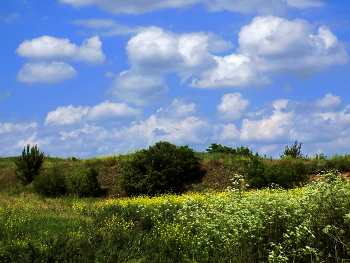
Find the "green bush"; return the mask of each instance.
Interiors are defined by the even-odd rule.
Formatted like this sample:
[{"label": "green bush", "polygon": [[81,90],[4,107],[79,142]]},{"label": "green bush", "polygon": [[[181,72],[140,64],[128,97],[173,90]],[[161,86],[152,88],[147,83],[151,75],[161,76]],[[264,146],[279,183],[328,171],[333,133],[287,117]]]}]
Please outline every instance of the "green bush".
[{"label": "green bush", "polygon": [[295,158],[299,158],[303,157],[303,154],[301,152],[301,147],[302,143],[299,144],[299,147],[297,141],[295,141],[293,145],[289,148],[290,147],[286,146],[284,151],[283,154],[280,155],[281,158],[288,156],[289,156],[295,159]]},{"label": "green bush", "polygon": [[42,151],[41,154],[37,145],[36,145],[31,148],[30,149],[30,144],[27,144],[27,147],[24,147],[22,154],[15,162],[16,167],[15,172],[16,175],[22,182],[24,185],[31,183],[37,175],[39,175],[40,170],[44,161],[44,154]]},{"label": "green bush", "polygon": [[247,174],[247,179],[250,187],[254,188],[258,188],[269,187],[275,184],[281,187],[286,188],[292,188],[296,186],[299,186],[307,181],[308,177],[307,174],[307,170],[305,164],[301,161],[297,161],[290,158],[285,158],[281,160],[278,164],[270,165],[264,164],[262,160],[257,157],[253,157],[251,167]]},{"label": "green bush", "polygon": [[68,172],[66,176],[66,181],[68,193],[81,197],[95,197],[101,195],[103,192],[97,177],[99,174],[97,170],[93,168],[87,169],[80,165],[76,165],[73,170]]},{"label": "green bush", "polygon": [[220,153],[237,155],[250,156],[254,155],[253,154],[251,150],[247,147],[242,146],[238,147],[235,149],[231,147],[223,146],[220,144],[215,143],[211,143],[211,145],[205,150],[209,153]]},{"label": "green bush", "polygon": [[59,165],[55,164],[52,168],[46,170],[34,179],[33,184],[34,191],[39,194],[46,197],[57,197],[63,195],[67,193],[67,188],[64,175],[63,175],[61,167]]},{"label": "green bush", "polygon": [[182,192],[185,184],[202,178],[203,174],[199,166],[199,159],[195,154],[194,150],[189,148],[188,146],[177,146],[168,142],[162,141],[151,146],[147,149],[143,149],[134,153],[131,159],[124,162],[123,165],[123,172],[119,182],[128,195],[139,195],[143,194],[150,195],[155,195],[168,192],[177,193]]}]

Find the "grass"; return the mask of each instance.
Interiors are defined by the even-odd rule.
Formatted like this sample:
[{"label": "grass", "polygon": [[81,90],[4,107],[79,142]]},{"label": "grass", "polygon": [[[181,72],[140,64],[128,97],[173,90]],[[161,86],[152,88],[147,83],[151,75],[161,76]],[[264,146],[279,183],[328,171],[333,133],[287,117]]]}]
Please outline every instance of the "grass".
[{"label": "grass", "polygon": [[[197,153],[202,160],[201,165],[207,172],[201,183],[188,186],[188,192],[182,195],[164,195],[152,198],[142,196],[135,198],[123,198],[124,194],[118,183],[123,161],[131,157],[132,153],[128,154],[105,156],[82,160],[78,159],[45,157],[44,169],[49,169],[59,162],[64,171],[72,169],[76,163],[86,167],[93,167],[99,170],[99,180],[102,186],[107,189],[107,198],[79,198],[72,196],[65,196],[57,199],[45,198],[33,194],[32,185],[22,186],[14,176],[14,157],[0,158],[0,262],[175,262],[209,263],[214,262],[350,262],[350,182],[329,174],[317,178],[320,182],[312,182],[303,187],[288,190],[278,189],[268,189],[245,191],[234,190],[231,179],[238,174],[244,175],[251,164],[247,157],[222,154]],[[346,174],[350,169],[350,155],[325,158],[306,158],[301,160],[309,167],[310,173],[318,173],[325,170],[338,170]],[[278,164],[279,160],[263,159],[267,165]]]},{"label": "grass", "polygon": [[111,199],[101,199],[67,197],[58,199],[42,198],[32,194],[10,195],[2,193],[0,199],[0,262],[160,262],[312,262],[345,262],[350,259],[350,185],[348,181],[336,180],[330,183],[324,182],[313,183],[304,187],[290,190],[274,189],[266,189],[247,192],[230,191],[225,192],[190,193],[182,195],[164,195],[152,198],[146,197]]}]

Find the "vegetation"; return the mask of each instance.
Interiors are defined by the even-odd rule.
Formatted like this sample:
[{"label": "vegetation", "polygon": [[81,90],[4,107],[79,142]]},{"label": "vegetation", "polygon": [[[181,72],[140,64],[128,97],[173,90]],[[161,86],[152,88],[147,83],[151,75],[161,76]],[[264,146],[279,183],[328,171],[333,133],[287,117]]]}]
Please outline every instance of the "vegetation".
[{"label": "vegetation", "polygon": [[350,218],[350,182],[337,179],[329,182],[321,181],[287,191],[280,189],[267,189],[243,192],[233,190],[225,192],[190,193],[182,195],[164,195],[157,197],[144,197],[117,199],[86,199],[67,197],[59,199],[41,199],[31,194],[24,194],[17,196],[1,194],[0,203],[0,262],[160,262],[196,262],[201,263],[234,262],[345,262],[350,259],[350,238],[349,234]]},{"label": "vegetation", "polygon": [[120,181],[122,187],[128,195],[139,195],[143,194],[150,195],[155,195],[165,193],[179,193],[183,191],[185,184],[195,180],[199,180],[202,175],[201,171],[199,168],[199,158],[195,156],[195,152],[187,146],[177,146],[168,142],[157,142],[154,146],[135,152],[131,160],[124,162],[123,167],[123,172]]},{"label": "vegetation", "polygon": [[16,174],[23,184],[30,184],[39,173],[43,163],[44,159],[44,154],[42,151],[41,154],[37,145],[36,145],[31,148],[30,149],[30,144],[27,144],[27,147],[24,147],[22,154],[15,162],[16,168]]},{"label": "vegetation", "polygon": [[257,188],[270,187],[274,184],[287,189],[302,185],[303,184],[308,181],[307,171],[305,164],[301,161],[296,161],[291,158],[285,157],[277,164],[267,165],[258,157],[252,157],[251,169],[247,173],[246,178],[251,188]]},{"label": "vegetation", "polygon": [[211,143],[211,144],[208,149],[205,150],[209,153],[220,153],[237,155],[250,156],[252,156],[253,155],[251,150],[247,147],[242,146],[235,149],[231,147],[223,146],[220,144],[215,143]]},{"label": "vegetation", "polygon": [[299,144],[299,147],[297,142],[296,140],[292,146],[291,144],[291,147],[286,146],[284,151],[283,154],[280,155],[281,158],[288,156],[295,159],[295,158],[299,158],[303,157],[303,154],[301,152],[301,147],[302,143]]},{"label": "vegetation", "polygon": [[[322,154],[301,158],[301,152],[296,158],[285,153],[281,159],[262,158],[256,154],[235,154],[227,152],[195,152],[187,146],[178,146],[165,142],[160,142],[147,149],[126,154],[86,159],[43,157],[43,164],[31,183],[24,184],[15,175],[17,157],[0,158],[0,262],[166,262],[189,262],[194,263],[239,262],[349,262],[350,256],[350,181],[346,179],[350,168],[350,155],[328,157]],[[126,177],[133,192],[122,184]]]}]

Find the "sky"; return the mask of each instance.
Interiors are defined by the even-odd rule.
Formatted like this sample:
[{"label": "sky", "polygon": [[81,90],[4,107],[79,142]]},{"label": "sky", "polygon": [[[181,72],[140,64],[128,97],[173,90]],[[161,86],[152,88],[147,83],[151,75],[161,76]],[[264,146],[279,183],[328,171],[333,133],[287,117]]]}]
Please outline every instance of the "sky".
[{"label": "sky", "polygon": [[86,158],[127,153],[153,145],[159,141],[168,141],[177,145],[187,145],[197,151],[204,151],[212,142],[235,148],[243,145],[262,155],[278,158],[287,145],[292,145],[296,140],[302,144],[301,152],[309,157],[322,153],[328,156],[350,153],[350,67],[349,63],[350,31],[350,4],[348,0],[97,0],[0,0],[0,33],[3,39],[0,44],[0,157],[20,155],[25,144],[38,145],[39,149],[49,156]]}]

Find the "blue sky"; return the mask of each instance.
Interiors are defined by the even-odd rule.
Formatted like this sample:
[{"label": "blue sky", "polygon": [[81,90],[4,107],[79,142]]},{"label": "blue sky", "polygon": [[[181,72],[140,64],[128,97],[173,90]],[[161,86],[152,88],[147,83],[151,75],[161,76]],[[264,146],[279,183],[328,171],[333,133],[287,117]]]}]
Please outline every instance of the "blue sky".
[{"label": "blue sky", "polygon": [[321,153],[328,155],[350,153],[350,74],[349,57],[350,29],[350,5],[348,1],[292,0],[101,0],[0,0],[1,65],[0,80],[0,156],[19,155],[26,143],[35,144],[48,155],[65,157],[72,156],[81,158],[124,153],[146,147],[162,140],[204,151],[213,142],[232,147],[247,146],[261,155],[276,157],[295,141],[302,142],[302,153],[310,155]]}]

